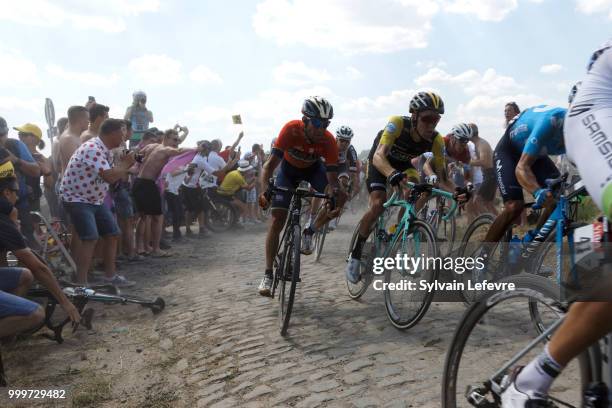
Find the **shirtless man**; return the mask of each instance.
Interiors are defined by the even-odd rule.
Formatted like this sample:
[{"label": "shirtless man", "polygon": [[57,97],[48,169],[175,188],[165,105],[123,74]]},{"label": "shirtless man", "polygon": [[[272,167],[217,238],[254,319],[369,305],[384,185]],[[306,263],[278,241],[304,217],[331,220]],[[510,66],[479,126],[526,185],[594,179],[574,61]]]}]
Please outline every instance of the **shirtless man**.
[{"label": "shirtless man", "polygon": [[180,139],[176,131],[170,130],[165,132],[162,144],[150,144],[140,149],[140,154],[143,158],[138,175],[133,184],[132,193],[137,211],[141,214],[137,225],[136,246],[138,253],[145,252],[147,245],[144,234],[146,222],[150,218],[151,226],[151,234],[152,250],[151,255],[158,257],[168,256],[168,254],[161,251],[159,247],[163,225],[163,216],[160,191],[156,183],[162,169],[171,157],[181,154],[192,149],[177,148]]},{"label": "shirtless man", "polygon": [[481,213],[486,212],[490,213],[496,216],[498,212],[494,204],[495,193],[497,189],[496,184],[496,174],[493,165],[493,152],[489,143],[485,140],[479,137],[478,128],[475,124],[471,123],[472,130],[472,138],[469,140],[475,145],[476,157],[471,158],[470,165],[474,167],[481,167],[483,175],[483,182],[479,185],[475,185],[475,193],[472,199],[466,207],[470,219],[472,219]]},{"label": "shirtless man", "polygon": [[104,120],[108,119],[109,107],[104,105],[95,103],[89,109],[89,128],[82,133],[80,137],[82,143],[86,142],[86,141],[99,136],[99,130],[101,125]]},{"label": "shirtless man", "polygon": [[61,167],[61,174],[63,174],[72,155],[81,144],[81,140],[80,137],[83,132],[88,129],[89,123],[89,113],[85,107],[81,106],[73,106],[68,109],[68,126],[64,132],[60,135],[58,147],[59,156]]},{"label": "shirtless man", "polygon": [[[81,106],[71,106],[68,110],[68,125],[58,139],[57,152],[61,168],[58,174],[58,183],[60,183],[67,166],[73,154],[81,144],[80,135],[89,127],[89,113],[85,107]],[[72,236],[70,249],[73,256],[80,251],[80,240],[71,222],[69,222]],[[61,192],[58,190],[59,196],[61,196]]]}]

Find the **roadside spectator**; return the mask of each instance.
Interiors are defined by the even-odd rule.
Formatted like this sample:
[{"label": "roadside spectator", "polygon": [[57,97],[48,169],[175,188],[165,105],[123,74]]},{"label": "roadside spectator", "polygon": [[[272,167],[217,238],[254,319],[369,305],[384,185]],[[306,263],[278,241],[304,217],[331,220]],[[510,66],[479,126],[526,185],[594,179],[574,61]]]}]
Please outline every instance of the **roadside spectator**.
[{"label": "roadside spectator", "polygon": [[[58,147],[56,151],[60,165],[60,169],[57,183],[56,181],[58,196],[62,194],[60,186],[67,166],[73,154],[81,144],[80,135],[88,128],[89,122],[89,114],[86,108],[82,106],[71,106],[68,110],[67,114],[68,118],[68,124],[64,131],[58,138]],[[63,206],[61,198],[60,200],[60,211],[64,216],[64,220],[70,227],[71,235],[70,250],[74,257],[80,250],[80,239],[74,227],[66,215]]]},{"label": "roadside spectator", "polygon": [[88,129],[83,132],[80,137],[82,143],[99,136],[100,127],[103,122],[108,118],[109,107],[98,103],[95,103],[89,107],[89,125]]},{"label": "roadside spectator", "polygon": [[129,142],[129,148],[131,149],[139,144],[145,131],[149,128],[150,123],[154,122],[152,112],[146,108],[147,96],[143,91],[135,91],[133,94],[133,101],[131,106],[127,108],[124,119],[131,122],[133,134]]},{"label": "roadside spectator", "polygon": [[45,286],[58,301],[60,305],[73,322],[78,322],[80,318],[78,311],[65,295],[52,273],[30,250],[23,239],[16,225],[17,211],[13,206],[17,202],[18,184],[16,178],[12,177],[0,178],[0,265],[6,265],[6,252],[10,250],[24,267],[0,267],[0,338],[15,335],[32,328],[39,326],[43,322],[45,315],[43,310],[38,304],[23,298],[35,278]]},{"label": "roadside spectator", "polygon": [[[33,124],[27,123],[22,126],[13,128],[18,131],[19,138],[27,147],[33,158],[39,165],[41,173],[47,183],[52,182],[52,166],[51,161],[39,153],[37,149],[44,149],[45,144],[42,138],[42,132],[40,128]],[[40,199],[43,194],[40,184],[40,176],[34,177],[26,176],[26,182],[29,187],[29,193],[28,200],[31,211],[40,211]]]},{"label": "roadside spectator", "polygon": [[111,149],[118,147],[124,142],[126,135],[126,126],[124,120],[114,119],[107,119],[100,128],[100,136],[89,141],[80,146],[72,156],[62,179],[62,199],[67,212],[70,216],[72,224],[81,241],[79,251],[73,254],[77,268],[77,279],[79,284],[87,284],[87,274],[90,267],[96,242],[101,235],[107,241],[104,246],[104,264],[105,282],[119,286],[130,286],[134,284],[124,277],[116,274],[115,260],[117,247],[116,242],[119,231],[116,221],[108,208],[103,203],[110,184],[114,183],[122,178],[135,161],[134,153],[123,155],[115,167],[111,166]]},{"label": "roadside spectator", "polygon": [[59,154],[58,150],[59,142],[59,135],[61,135],[67,127],[68,121],[68,117],[62,117],[57,122],[57,132],[56,136],[52,142],[51,149],[51,155],[49,159],[52,165],[52,174],[49,176],[44,176],[44,195],[49,207],[51,217],[57,219],[62,219],[62,214],[58,197],[59,195],[59,183],[61,168],[61,163],[59,159]]},{"label": "roadside spectator", "polygon": [[216,139],[212,141],[212,149],[219,154],[220,158],[221,156],[225,162],[227,162],[234,158],[235,155],[238,155],[238,159],[240,159],[240,147],[237,152],[236,149],[244,135],[243,132],[240,132],[236,140],[232,146],[227,146],[224,151],[221,151],[222,143],[220,139]]},{"label": "roadside spectator", "polygon": [[[143,260],[143,257],[136,253],[134,237],[134,207],[130,192],[129,174],[125,174],[122,178],[112,185],[110,189],[118,224],[121,231],[120,245],[118,251],[118,259],[122,254],[127,257],[128,262],[133,262]],[[119,161],[126,147],[125,141],[119,148],[114,149],[113,153],[115,162]],[[126,140],[129,140],[131,133],[131,124],[126,123]]]},{"label": "roadside spectator", "polygon": [[217,189],[217,194],[222,197],[230,200],[232,205],[238,210],[240,215],[246,218],[248,215],[248,209],[246,205],[236,194],[242,189],[249,190],[254,188],[255,184],[255,172],[252,166],[245,160],[241,160],[238,164],[239,166],[237,170],[230,171],[225,177],[222,183]]},{"label": "roadside spectator", "polygon": [[171,172],[166,174],[164,182],[164,196],[168,209],[172,223],[173,231],[173,239],[175,242],[180,241],[181,237],[180,227],[184,217],[184,212],[182,203],[179,194],[179,190],[185,177],[187,171],[185,166],[181,166]]},{"label": "roadside spectator", "polygon": [[8,128],[5,120],[0,117],[0,146],[6,148],[10,153],[9,157],[14,167],[19,184],[19,197],[16,205],[21,225],[21,231],[28,241],[29,245],[36,249],[40,248],[33,235],[34,229],[30,214],[29,196],[31,196],[30,189],[27,183],[27,177],[36,177],[40,178],[40,168],[32,156],[26,145],[19,140],[8,138]]},{"label": "roadside spectator", "polygon": [[162,144],[150,144],[139,150],[143,157],[143,162],[132,187],[132,194],[136,208],[140,216],[137,227],[136,246],[138,254],[148,254],[148,239],[145,240],[145,233],[146,225],[150,222],[151,237],[150,242],[152,246],[150,254],[155,257],[165,257],[171,255],[160,250],[160,244],[163,225],[163,216],[161,194],[156,183],[162,169],[170,158],[191,149],[178,149],[179,137],[177,133],[171,129],[166,131]]},{"label": "roadside spectator", "polygon": [[89,113],[85,107],[81,106],[73,106],[68,109],[68,125],[64,132],[60,135],[59,139],[58,152],[61,165],[61,174],[63,175],[72,155],[81,144],[81,140],[80,137],[83,132],[88,129],[89,123]]},{"label": "roadside spectator", "polygon": [[516,102],[508,102],[505,106],[504,110],[505,122],[505,126],[507,127],[510,121],[521,112]]}]

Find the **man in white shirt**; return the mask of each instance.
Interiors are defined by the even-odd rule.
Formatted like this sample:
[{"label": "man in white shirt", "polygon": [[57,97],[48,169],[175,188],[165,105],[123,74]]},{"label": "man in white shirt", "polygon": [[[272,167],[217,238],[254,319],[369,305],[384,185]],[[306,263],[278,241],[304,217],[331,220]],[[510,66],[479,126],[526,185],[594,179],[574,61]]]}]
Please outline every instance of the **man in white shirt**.
[{"label": "man in white shirt", "polygon": [[[231,161],[227,164],[223,160],[216,152],[212,152],[211,143],[207,141],[202,141],[198,143],[198,152],[188,166],[186,175],[180,190],[185,208],[186,223],[186,235],[192,235],[190,225],[193,218],[197,216],[199,227],[199,237],[206,237],[206,233],[204,220],[203,195],[203,189],[216,187],[217,177],[228,171],[236,163],[237,158]],[[200,182],[204,177],[204,185]]]}]

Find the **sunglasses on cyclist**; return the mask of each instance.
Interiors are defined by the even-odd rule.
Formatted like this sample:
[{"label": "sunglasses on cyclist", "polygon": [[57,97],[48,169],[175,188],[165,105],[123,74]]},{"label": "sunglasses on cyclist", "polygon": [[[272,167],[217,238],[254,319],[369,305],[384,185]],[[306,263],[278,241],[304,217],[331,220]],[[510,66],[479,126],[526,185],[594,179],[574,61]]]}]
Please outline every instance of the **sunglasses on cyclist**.
[{"label": "sunglasses on cyclist", "polygon": [[438,115],[427,115],[423,116],[420,116],[419,118],[423,123],[428,124],[435,124],[439,122],[440,118],[440,116]]},{"label": "sunglasses on cyclist", "polygon": [[320,129],[325,129],[329,126],[330,122],[329,120],[326,120],[318,118],[309,118],[310,122],[315,128]]}]

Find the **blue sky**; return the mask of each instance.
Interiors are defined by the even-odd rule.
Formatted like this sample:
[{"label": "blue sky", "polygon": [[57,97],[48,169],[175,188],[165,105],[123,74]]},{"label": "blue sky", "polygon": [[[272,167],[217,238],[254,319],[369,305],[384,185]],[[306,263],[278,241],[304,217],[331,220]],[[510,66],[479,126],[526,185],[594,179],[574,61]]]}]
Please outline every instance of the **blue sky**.
[{"label": "blue sky", "polygon": [[135,89],[145,90],[158,127],[170,128],[178,121],[192,130],[187,143],[219,137],[229,144],[240,129],[231,123],[231,114],[242,114],[245,134],[243,151],[256,142],[269,144],[286,121],[299,118],[302,97],[320,93],[333,103],[336,115],[329,130],[346,124],[354,129],[357,151],[369,148],[377,131],[384,126],[389,115],[407,114],[409,100],[416,90],[433,89],[443,97],[447,111],[438,128],[444,134],[455,122],[477,122],[483,136],[494,144],[502,134],[504,102],[515,100],[522,108],[541,103],[565,105],[569,88],[583,75],[590,53],[609,36],[612,25],[612,0],[325,0],[193,1],[146,0],[34,0],[0,1],[3,12],[0,16],[1,53],[0,74],[0,113],[12,127],[30,121],[44,127],[44,97],[52,97],[58,119],[71,104],[85,104],[88,94],[111,107],[111,116],[122,117]]}]

